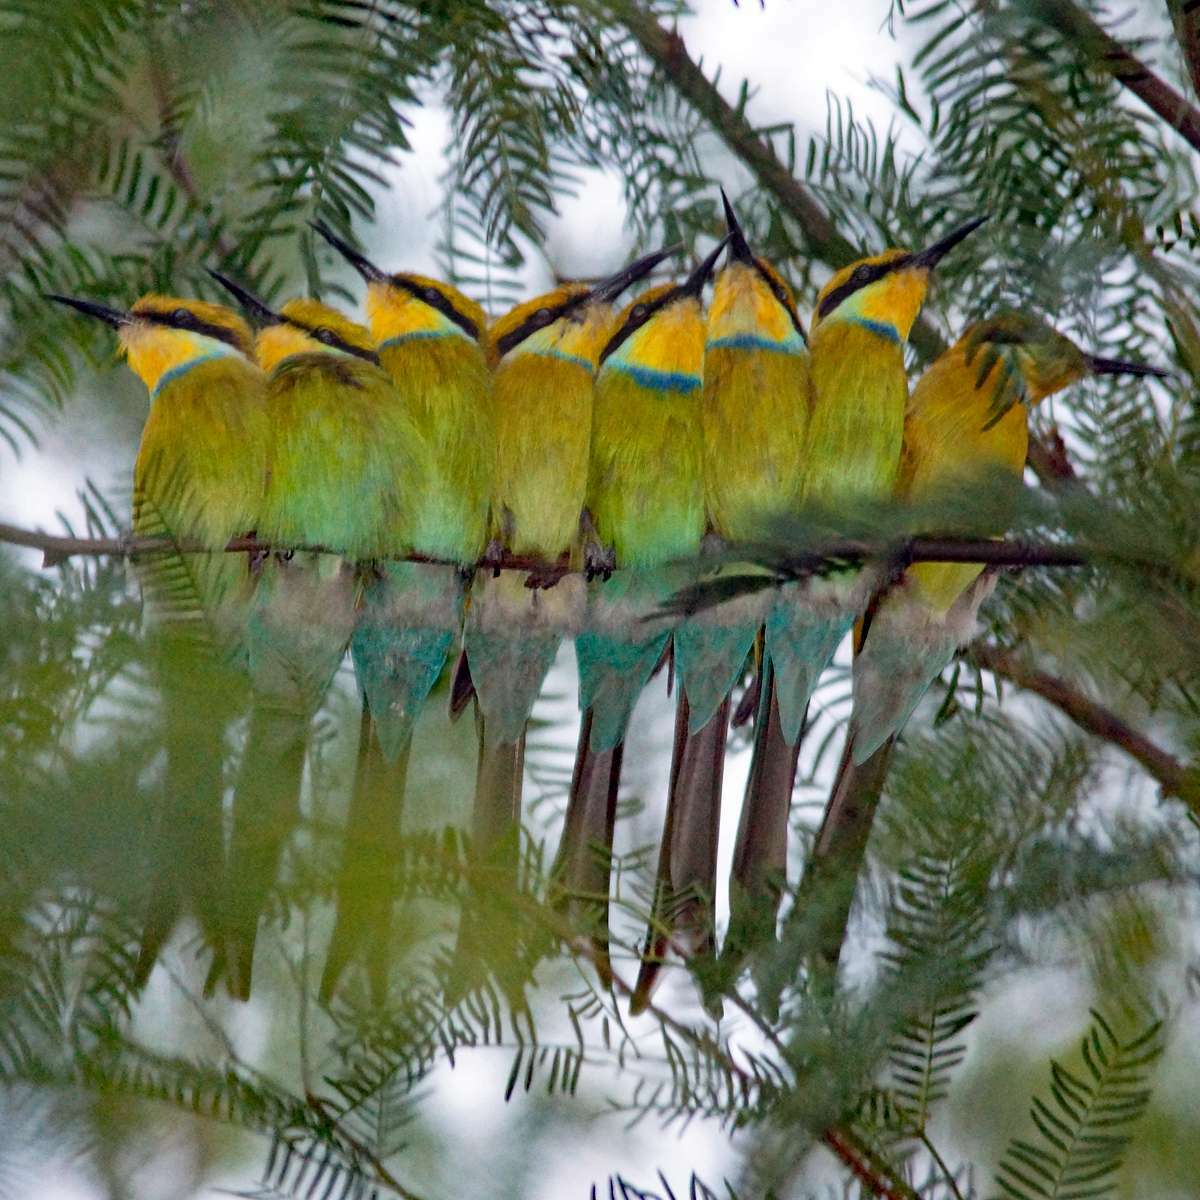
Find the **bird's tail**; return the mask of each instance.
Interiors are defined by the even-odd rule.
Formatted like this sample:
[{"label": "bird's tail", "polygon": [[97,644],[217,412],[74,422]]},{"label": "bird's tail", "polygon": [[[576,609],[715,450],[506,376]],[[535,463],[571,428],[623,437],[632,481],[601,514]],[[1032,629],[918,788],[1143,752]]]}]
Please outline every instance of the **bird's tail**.
[{"label": "bird's tail", "polygon": [[299,821],[301,792],[309,726],[309,714],[259,703],[252,712],[245,750],[234,793],[232,829],[224,920],[224,965],[230,995],[243,1000],[250,996],[253,962],[259,917],[275,882],[284,845]]},{"label": "bird's tail", "polygon": [[221,910],[225,877],[223,823],[225,729],[228,713],[215,703],[220,691],[207,692],[193,687],[182,689],[164,680],[163,699],[166,740],[166,764],[162,802],[153,843],[154,860],[147,910],[134,971],[135,986],[143,987],[183,911],[191,909],[208,943],[219,947]]},{"label": "bird's tail", "polygon": [[520,857],[520,824],[525,742],[523,731],[515,741],[493,740],[488,734],[484,720],[479,719],[479,752],[468,867],[471,872],[461,913],[457,941],[447,973],[446,997],[450,1004],[482,982],[485,964],[501,965],[502,947],[496,945],[492,933],[505,924],[496,918],[503,912],[505,896],[515,895],[519,881]]},{"label": "bird's tail", "polygon": [[731,699],[727,695],[709,721],[696,732],[690,734],[687,695],[682,688],[679,695],[668,802],[655,889],[654,904],[646,948],[630,1007],[632,1014],[644,1011],[661,976],[668,952],[672,949],[686,958],[712,952],[714,946],[713,913],[723,768]]},{"label": "bird's tail", "polygon": [[772,664],[765,657],[761,669],[752,758],[739,824],[730,877],[730,923],[722,955],[724,965],[736,970],[745,956],[773,937],[776,917],[786,884],[788,820],[797,767],[801,738],[790,744],[783,733]]},{"label": "bird's tail", "polygon": [[809,703],[822,674],[828,666],[838,646],[853,624],[853,616],[834,611],[827,615],[807,610],[804,600],[786,592],[768,615],[766,623],[765,652],[772,664],[775,675],[775,688],[782,734],[790,745],[797,744]]},{"label": "bird's tail", "polygon": [[870,754],[860,758],[855,749],[856,729],[852,723],[830,796],[797,897],[796,915],[812,916],[809,906],[815,904],[816,952],[829,970],[835,972],[844,942],[856,885],[865,856],[866,847],[890,763],[895,738],[888,738]]},{"label": "bird's tail", "polygon": [[551,875],[553,900],[557,907],[565,910],[572,925],[582,931],[591,941],[595,965],[605,987],[611,985],[612,971],[609,950],[608,904],[615,820],[624,745],[623,740],[602,751],[591,747],[592,709],[583,714],[563,833]]},{"label": "bird's tail", "polygon": [[365,947],[371,996],[376,1007],[386,1003],[393,893],[399,853],[397,842],[403,810],[411,740],[405,741],[391,762],[384,756],[367,702],[364,696],[354,783],[347,823],[345,848],[335,892],[336,920],[320,984],[319,999],[328,1005],[344,972],[361,947]]}]

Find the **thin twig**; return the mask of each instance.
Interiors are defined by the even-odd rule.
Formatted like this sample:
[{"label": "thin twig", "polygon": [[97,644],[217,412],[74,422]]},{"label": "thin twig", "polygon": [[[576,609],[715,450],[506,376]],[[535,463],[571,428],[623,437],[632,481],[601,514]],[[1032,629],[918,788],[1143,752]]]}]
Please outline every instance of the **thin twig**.
[{"label": "thin twig", "polygon": [[820,1139],[845,1165],[860,1183],[874,1195],[882,1200],[919,1200],[918,1194],[905,1182],[876,1162],[875,1156],[844,1126],[828,1129]]},{"label": "thin twig", "polygon": [[[1099,550],[1076,544],[1034,543],[1016,539],[987,539],[914,536],[891,540],[838,538],[821,541],[799,554],[775,556],[771,559],[782,575],[805,575],[832,563],[885,560],[899,567],[918,562],[980,563],[1004,567],[1076,568],[1108,556]],[[161,537],[126,536],[86,538],[51,534],[0,523],[0,542],[42,551],[44,567],[54,567],[74,556],[129,558],[164,553],[316,553],[344,555],[343,549],[321,545],[275,546],[250,536],[233,537],[220,552],[198,544]],[[546,584],[576,572],[565,560],[552,564],[534,556],[505,554],[499,558],[485,558],[472,565],[479,570],[511,570],[535,573]],[[441,558],[414,553],[379,557],[388,561],[407,561],[447,565],[463,565]],[[1164,564],[1138,561],[1141,566],[1163,568]]]},{"label": "thin twig", "polygon": [[1069,0],[1037,0],[1029,9],[1042,20],[1077,41],[1097,66],[1111,74],[1118,83],[1136,96],[1195,149],[1200,150],[1200,111],[1172,86],[1156,74],[1141,60],[1100,26],[1089,14]]},{"label": "thin twig", "polygon": [[[837,270],[855,260],[863,252],[840,233],[823,207],[781,161],[770,141],[759,135],[742,110],[729,104],[691,56],[677,30],[667,30],[633,0],[614,0],[610,12],[631,34],[647,57],[667,76],[680,95],[706,119],[725,144],[798,226],[813,257]],[[1029,464],[1047,487],[1064,481],[1059,466],[1066,460],[1055,454],[1053,447],[1040,445],[1035,433],[1030,440]],[[947,344],[937,329],[927,318],[918,317],[908,338],[922,360],[931,361],[945,350]]]},{"label": "thin twig", "polygon": [[1013,652],[994,645],[976,642],[970,648],[971,657],[980,665],[1024,690],[1035,693],[1057,708],[1083,729],[1122,750],[1140,764],[1162,787],[1164,794],[1178,798],[1186,804],[1196,818],[1200,820],[1200,773],[1158,746],[1111,710],[1089,698],[1065,680],[1025,664]]}]

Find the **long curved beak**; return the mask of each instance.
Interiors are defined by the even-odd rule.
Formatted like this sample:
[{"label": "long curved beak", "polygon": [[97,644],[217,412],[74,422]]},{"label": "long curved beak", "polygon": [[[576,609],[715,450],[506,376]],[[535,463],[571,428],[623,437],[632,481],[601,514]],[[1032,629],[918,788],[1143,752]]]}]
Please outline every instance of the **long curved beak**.
[{"label": "long curved beak", "polygon": [[322,221],[310,221],[309,225],[356,269],[366,282],[387,283],[389,276],[335,233]]},{"label": "long curved beak", "polygon": [[284,319],[258,297],[229,277],[213,269],[207,269],[207,273],[233,295],[249,315],[264,325],[278,324]]},{"label": "long curved beak", "polygon": [[44,293],[46,299],[68,306],[84,314],[99,320],[115,329],[132,322],[133,318],[130,313],[90,301],[57,294]]},{"label": "long curved beak", "polygon": [[625,290],[647,275],[664,260],[680,252],[683,247],[681,242],[646,255],[630,264],[617,273],[595,285],[587,295],[586,300],[591,303],[611,303]]},{"label": "long curved beak", "polygon": [[1132,376],[1166,378],[1170,376],[1169,370],[1144,364],[1087,354],[1085,358],[1092,372],[1101,375],[1128,375]]},{"label": "long curved beak", "polygon": [[749,246],[734,210],[723,188],[720,188],[727,228],[731,261],[735,260],[751,266],[754,262],[754,256]]},{"label": "long curved beak", "polygon": [[712,273],[718,258],[730,241],[730,235],[727,234],[696,268],[680,288],[681,294],[699,297]]},{"label": "long curved beak", "polygon": [[943,238],[912,256],[909,265],[933,269],[949,251],[989,219],[990,214],[984,214],[957,228]]}]

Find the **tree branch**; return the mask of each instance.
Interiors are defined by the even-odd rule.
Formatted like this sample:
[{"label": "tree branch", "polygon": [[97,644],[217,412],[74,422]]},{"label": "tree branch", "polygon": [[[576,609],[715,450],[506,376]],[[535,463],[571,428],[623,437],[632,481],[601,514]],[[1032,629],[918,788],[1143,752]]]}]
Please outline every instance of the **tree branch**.
[{"label": "tree branch", "polygon": [[1169,125],[1195,149],[1200,150],[1200,110],[1189,103],[1187,99],[1099,25],[1089,14],[1069,0],[1036,0],[1030,10],[1047,24],[1078,41],[1097,65],[1111,74],[1118,83],[1140,99],[1146,106]]},{"label": "tree branch", "polygon": [[980,665],[1024,690],[1035,693],[1057,708],[1084,730],[1116,746],[1139,763],[1162,787],[1164,794],[1183,800],[1196,818],[1200,820],[1200,771],[1183,763],[1141,734],[1114,712],[1089,698],[1066,681],[1023,663],[1012,651],[984,643],[973,643],[970,649],[971,656]]},{"label": "tree branch", "polygon": [[[759,136],[742,111],[728,103],[690,55],[678,31],[665,29],[654,17],[633,1],[613,5],[613,15],[626,28],[649,59],[668,76],[680,95],[709,122],[724,143],[798,225],[813,256],[835,269],[854,261],[863,252],[839,232],[822,206],[781,161],[770,142]],[[930,322],[919,318],[909,338],[923,358],[933,359],[946,348],[944,340]]]},{"label": "tree branch", "polygon": [[836,1155],[851,1172],[862,1186],[881,1200],[919,1200],[918,1195],[904,1180],[895,1175],[885,1164],[880,1163],[867,1147],[845,1126],[828,1129],[822,1136],[822,1143]]},{"label": "tree branch", "polygon": [[[628,30],[648,58],[671,80],[679,94],[707,120],[725,144],[799,227],[813,256],[836,270],[854,260],[862,252],[838,232],[828,214],[801,181],[797,180],[779,158],[770,142],[759,135],[741,110],[728,103],[688,53],[686,45],[676,30],[667,30],[633,0],[613,4],[612,15]],[[1031,434],[1029,463],[1044,485],[1053,487],[1075,477],[1061,445],[1043,445]],[[946,343],[935,326],[924,317],[918,317],[908,338],[923,360],[932,361],[946,349]]]},{"label": "tree branch", "polygon": [[[1018,539],[986,539],[912,536],[891,541],[841,538],[816,543],[800,553],[777,555],[771,562],[786,577],[810,575],[832,563],[884,560],[898,568],[919,562],[981,563],[993,566],[1075,568],[1108,556],[1083,545],[1026,542]],[[300,552],[344,555],[342,548],[319,545],[276,547],[250,536],[233,537],[220,552],[201,545],[162,537],[125,536],[110,538],[88,538],[49,534],[0,523],[0,542],[42,551],[44,567],[54,567],[74,556],[127,558],[167,552],[188,553],[239,553]],[[473,564],[477,570],[514,570],[534,573],[546,584],[575,572],[564,557],[554,564],[533,556],[505,554],[496,559],[484,558]],[[415,554],[379,556],[389,561],[408,561],[461,566],[451,560]],[[1163,564],[1139,560],[1136,565],[1162,570]],[[760,548],[750,547],[747,555],[754,560],[763,556]]]},{"label": "tree branch", "polygon": [[1176,35],[1188,69],[1194,92],[1200,97],[1200,7],[1195,0],[1167,0],[1167,4],[1175,29]]}]

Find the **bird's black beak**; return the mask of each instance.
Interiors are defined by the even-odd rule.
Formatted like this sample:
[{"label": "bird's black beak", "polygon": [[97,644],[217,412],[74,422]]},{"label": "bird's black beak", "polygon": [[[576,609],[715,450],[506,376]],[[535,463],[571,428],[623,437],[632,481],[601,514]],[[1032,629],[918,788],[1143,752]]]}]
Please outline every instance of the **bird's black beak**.
[{"label": "bird's black beak", "polygon": [[46,299],[71,307],[84,314],[99,320],[115,329],[132,322],[133,318],[130,313],[105,306],[91,301],[55,294],[45,293]]},{"label": "bird's black beak", "polygon": [[1168,370],[1143,364],[1104,357],[1086,353],[1085,357],[1089,367],[1094,374],[1105,375],[1128,375],[1132,376],[1166,378],[1171,374]]},{"label": "bird's black beak", "polygon": [[679,290],[682,295],[699,297],[712,273],[718,258],[730,241],[730,235],[726,235],[702,262],[698,265]]},{"label": "bird's black beak", "polygon": [[647,275],[664,260],[680,252],[683,247],[680,243],[659,250],[638,259],[607,279],[594,286],[585,298],[588,303],[611,303],[624,291]]},{"label": "bird's black beak", "polygon": [[989,219],[989,215],[985,214],[962,225],[940,240],[912,256],[909,265],[932,270],[948,252]]},{"label": "bird's black beak", "polygon": [[736,261],[749,265],[753,265],[755,260],[730,201],[722,187],[721,194],[728,233],[728,241],[730,253],[730,261]]},{"label": "bird's black beak", "polygon": [[213,269],[207,269],[207,273],[235,297],[248,315],[263,325],[280,324],[283,318],[258,297],[227,276]]},{"label": "bird's black beak", "polygon": [[337,235],[323,221],[309,222],[311,227],[355,268],[366,282],[385,283],[389,281],[389,276]]}]

